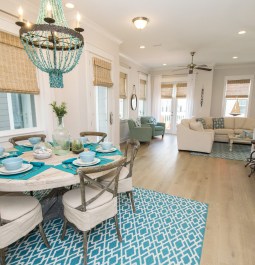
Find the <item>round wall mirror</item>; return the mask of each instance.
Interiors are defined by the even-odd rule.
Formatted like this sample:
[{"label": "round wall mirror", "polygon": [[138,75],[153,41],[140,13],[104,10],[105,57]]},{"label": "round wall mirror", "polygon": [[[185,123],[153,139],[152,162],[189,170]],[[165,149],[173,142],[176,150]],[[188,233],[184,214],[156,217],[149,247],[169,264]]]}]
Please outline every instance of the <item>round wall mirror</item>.
[{"label": "round wall mirror", "polygon": [[137,98],[136,94],[132,94],[131,99],[131,108],[132,110],[136,110],[137,106]]}]

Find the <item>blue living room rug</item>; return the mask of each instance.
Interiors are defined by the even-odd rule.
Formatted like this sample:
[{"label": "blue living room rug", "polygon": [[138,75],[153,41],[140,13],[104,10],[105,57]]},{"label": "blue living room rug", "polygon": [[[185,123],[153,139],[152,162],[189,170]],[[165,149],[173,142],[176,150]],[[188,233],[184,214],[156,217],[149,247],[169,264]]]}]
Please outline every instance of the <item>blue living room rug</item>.
[{"label": "blue living room rug", "polygon": [[[208,209],[208,205],[200,202],[169,195],[149,190],[138,188],[134,188],[134,195],[137,212],[133,214],[129,200],[125,194],[119,195],[119,220],[123,241],[119,243],[116,233],[114,222],[112,218],[95,227],[89,234],[88,241],[88,264],[91,265],[132,265],[142,265],[146,264],[165,265],[196,265],[200,263]],[[26,237],[10,246],[7,251],[7,264],[12,265],[78,265],[83,263],[82,233],[74,231],[74,229],[69,227],[66,235],[64,241],[60,240],[63,222],[60,218],[44,223],[44,227],[51,249],[46,248],[40,236],[37,228]]]},{"label": "blue living room rug", "polygon": [[227,143],[214,142],[213,145],[211,153],[209,154],[197,152],[190,152],[191,155],[202,156],[217,158],[227,159],[234,160],[247,161],[247,158],[249,158],[251,150],[251,145],[241,144],[233,144],[233,148],[232,151],[229,151],[229,144]]}]

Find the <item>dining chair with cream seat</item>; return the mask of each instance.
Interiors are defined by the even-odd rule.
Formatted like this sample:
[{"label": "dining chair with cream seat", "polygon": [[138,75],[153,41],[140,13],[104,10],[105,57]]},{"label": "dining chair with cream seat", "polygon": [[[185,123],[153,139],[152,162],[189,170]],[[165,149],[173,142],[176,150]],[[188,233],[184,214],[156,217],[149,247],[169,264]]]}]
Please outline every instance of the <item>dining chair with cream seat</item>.
[{"label": "dining chair with cream seat", "polygon": [[28,140],[29,138],[36,137],[40,137],[41,139],[41,141],[45,142],[46,135],[42,134],[35,134],[31,135],[25,135],[13,137],[9,139],[9,142],[14,146],[18,145],[17,141],[18,142]]},{"label": "dining chair with cream seat", "polygon": [[101,143],[99,142],[104,142],[104,141],[107,136],[107,134],[103,132],[99,132],[87,131],[83,131],[85,132],[80,132],[80,136],[82,137],[89,136],[95,137],[99,137],[99,141],[97,141],[97,144]]},{"label": "dining chair with cream seat", "polygon": [[[81,231],[83,232],[83,241],[84,263],[86,265],[87,263],[87,233],[98,224],[110,218],[114,217],[118,238],[121,243],[122,239],[121,234],[119,229],[117,213],[117,195],[119,174],[127,158],[123,157],[116,161],[105,165],[90,167],[78,168],[78,172],[80,179],[80,188],[74,189],[67,192],[63,195],[64,217],[64,222],[62,235],[61,239],[64,240],[66,229],[68,222],[72,224]],[[115,175],[112,180],[108,185],[104,185],[96,180],[96,174],[106,170],[115,170],[116,168]],[[94,173],[95,178],[91,177]]]},{"label": "dining chair with cream seat", "polygon": [[36,198],[30,196],[22,195],[18,195],[14,193],[11,193],[6,195],[0,196],[0,247],[1,265],[5,265],[5,248],[29,233],[31,231],[38,225],[40,233],[47,248],[51,248],[50,247],[43,229],[42,222],[43,219],[42,214],[42,210],[41,206],[39,202]]},{"label": "dining chair with cream seat", "polygon": [[[132,188],[133,188],[132,181],[133,167],[135,158],[140,147],[140,142],[137,140],[133,139],[129,139],[126,143],[124,156],[128,158],[124,165],[120,173],[118,187],[118,193],[127,193],[131,201],[132,209],[134,213],[136,212],[133,195]],[[111,172],[99,178],[100,182],[105,185],[111,181],[114,175],[114,172]]]}]

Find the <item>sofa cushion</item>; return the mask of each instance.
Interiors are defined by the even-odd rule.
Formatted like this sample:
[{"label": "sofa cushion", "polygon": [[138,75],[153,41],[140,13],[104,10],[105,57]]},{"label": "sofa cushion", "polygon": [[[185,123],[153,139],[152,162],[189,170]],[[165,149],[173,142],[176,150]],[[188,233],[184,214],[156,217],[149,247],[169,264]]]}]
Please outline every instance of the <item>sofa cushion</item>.
[{"label": "sofa cushion", "polygon": [[205,121],[206,125],[206,129],[213,129],[213,121],[211,117],[203,117],[203,118]]},{"label": "sofa cushion", "polygon": [[219,129],[214,129],[215,133],[215,134],[220,135],[224,135],[233,134],[234,132],[234,130],[233,129],[229,129],[221,128]]},{"label": "sofa cushion", "polygon": [[203,126],[201,122],[193,121],[191,122],[190,123],[190,129],[197,131],[204,131],[204,130]]},{"label": "sofa cushion", "polygon": [[224,128],[224,118],[213,118],[213,128],[216,129]]},{"label": "sofa cushion", "polygon": [[244,126],[246,118],[240,117],[235,117],[235,127],[233,128],[238,129],[244,129]]},{"label": "sofa cushion", "polygon": [[225,117],[224,120],[224,128],[229,129],[234,129],[235,127],[235,118],[231,117]]},{"label": "sofa cushion", "polygon": [[164,129],[164,127],[160,126],[155,126],[155,131],[163,131]]},{"label": "sofa cushion", "polygon": [[253,130],[251,131],[253,131],[255,127],[255,119],[249,118],[245,118],[245,123],[244,121],[243,129]]},{"label": "sofa cushion", "polygon": [[197,118],[196,121],[201,122],[203,126],[204,130],[206,127],[206,123],[204,119],[202,118]]}]

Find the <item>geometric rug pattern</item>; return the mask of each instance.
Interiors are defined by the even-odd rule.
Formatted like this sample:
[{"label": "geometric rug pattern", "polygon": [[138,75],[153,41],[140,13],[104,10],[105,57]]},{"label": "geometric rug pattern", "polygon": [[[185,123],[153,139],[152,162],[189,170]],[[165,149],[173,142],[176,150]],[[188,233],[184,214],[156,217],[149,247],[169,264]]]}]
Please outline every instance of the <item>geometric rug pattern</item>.
[{"label": "geometric rug pattern", "polygon": [[[119,221],[123,241],[120,244],[117,237],[113,219],[107,220],[90,231],[88,238],[88,265],[126,265],[124,264],[133,265],[151,264],[159,265],[197,265],[200,263],[208,209],[208,205],[204,203],[140,188],[134,188],[134,196],[137,213],[133,214],[129,200],[125,194],[121,194],[118,199]],[[69,227],[64,241],[60,240],[63,223],[61,219],[55,219],[45,223],[44,227],[51,249],[47,249],[44,245],[37,229],[33,231],[27,236],[9,247],[7,251],[7,264],[14,265],[76,265],[83,264],[82,239],[82,234]]]},{"label": "geometric rug pattern", "polygon": [[232,151],[229,151],[229,144],[227,143],[214,142],[213,145],[211,153],[209,154],[197,152],[190,152],[191,155],[202,156],[217,158],[221,158],[225,159],[236,160],[247,161],[247,157],[248,159],[250,157],[251,149],[251,145],[241,144],[233,144],[233,146]]}]

